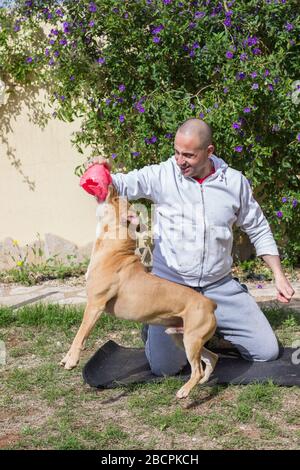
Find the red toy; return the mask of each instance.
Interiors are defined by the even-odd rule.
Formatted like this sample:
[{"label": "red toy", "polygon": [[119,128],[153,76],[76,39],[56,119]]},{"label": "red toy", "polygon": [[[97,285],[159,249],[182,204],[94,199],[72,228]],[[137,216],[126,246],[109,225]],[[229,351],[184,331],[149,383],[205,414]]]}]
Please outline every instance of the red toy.
[{"label": "red toy", "polygon": [[110,173],[109,167],[104,163],[96,163],[91,165],[80,178],[80,186],[86,191],[97,198],[99,202],[103,202],[106,198],[108,191],[108,186],[112,183],[112,179]]}]

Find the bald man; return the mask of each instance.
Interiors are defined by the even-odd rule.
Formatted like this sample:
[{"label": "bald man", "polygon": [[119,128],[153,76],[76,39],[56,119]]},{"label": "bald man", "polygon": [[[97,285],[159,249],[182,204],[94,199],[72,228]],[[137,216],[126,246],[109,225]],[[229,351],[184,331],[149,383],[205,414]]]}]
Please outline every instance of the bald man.
[{"label": "bald man", "polygon": [[[222,159],[215,156],[211,129],[204,121],[197,119],[189,119],[178,128],[174,141],[175,155],[159,165],[152,165],[124,174],[118,173],[112,176],[114,185],[120,195],[126,196],[130,200],[147,198],[154,202],[155,213],[154,228],[153,275],[188,286],[217,302],[216,316],[219,334],[234,345],[245,359],[251,361],[268,361],[277,359],[279,351],[277,339],[268,321],[246,288],[233,278],[231,273],[232,261],[233,225],[235,224],[247,233],[255,247],[257,256],[261,256],[273,271],[278,292],[278,301],[289,302],[294,292],[282,270],[277,248],[268,223],[259,205],[254,199],[248,181],[242,173],[229,167]],[[145,348],[146,355],[153,373],[159,376],[176,374],[186,365],[187,361],[185,354],[165,332],[165,327],[149,325]]]}]

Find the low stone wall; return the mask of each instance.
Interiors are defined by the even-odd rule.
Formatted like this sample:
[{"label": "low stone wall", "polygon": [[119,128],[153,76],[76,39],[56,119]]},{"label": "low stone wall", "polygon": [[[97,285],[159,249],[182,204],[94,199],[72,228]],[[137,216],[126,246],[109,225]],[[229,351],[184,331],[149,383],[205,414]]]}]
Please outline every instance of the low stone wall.
[{"label": "low stone wall", "polygon": [[0,243],[0,270],[3,271],[26,264],[32,264],[39,265],[52,262],[61,263],[67,265],[80,263],[90,258],[93,242],[92,242],[80,247],[74,243],[51,233],[47,233],[44,240],[39,239],[23,246],[19,245],[18,241],[8,237],[1,242]]}]

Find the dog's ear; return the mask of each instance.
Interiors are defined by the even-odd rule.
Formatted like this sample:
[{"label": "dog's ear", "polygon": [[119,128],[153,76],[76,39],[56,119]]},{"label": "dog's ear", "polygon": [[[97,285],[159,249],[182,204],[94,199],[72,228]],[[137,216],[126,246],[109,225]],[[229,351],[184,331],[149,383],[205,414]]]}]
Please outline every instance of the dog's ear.
[{"label": "dog's ear", "polygon": [[116,190],[112,184],[111,183],[108,187],[108,193],[106,198],[106,202],[111,203],[116,203],[118,198],[118,194]]}]

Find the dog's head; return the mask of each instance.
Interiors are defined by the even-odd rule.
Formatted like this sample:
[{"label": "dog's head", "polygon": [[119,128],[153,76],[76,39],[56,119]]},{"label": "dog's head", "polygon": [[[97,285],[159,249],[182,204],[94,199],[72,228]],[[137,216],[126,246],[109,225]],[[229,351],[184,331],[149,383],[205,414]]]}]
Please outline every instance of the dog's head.
[{"label": "dog's head", "polygon": [[120,197],[117,192],[113,185],[109,185],[108,189],[108,193],[105,202],[107,204],[111,207],[113,207],[117,225],[125,226],[129,227],[130,226],[136,230],[140,222],[139,217],[136,212],[125,197]]}]

